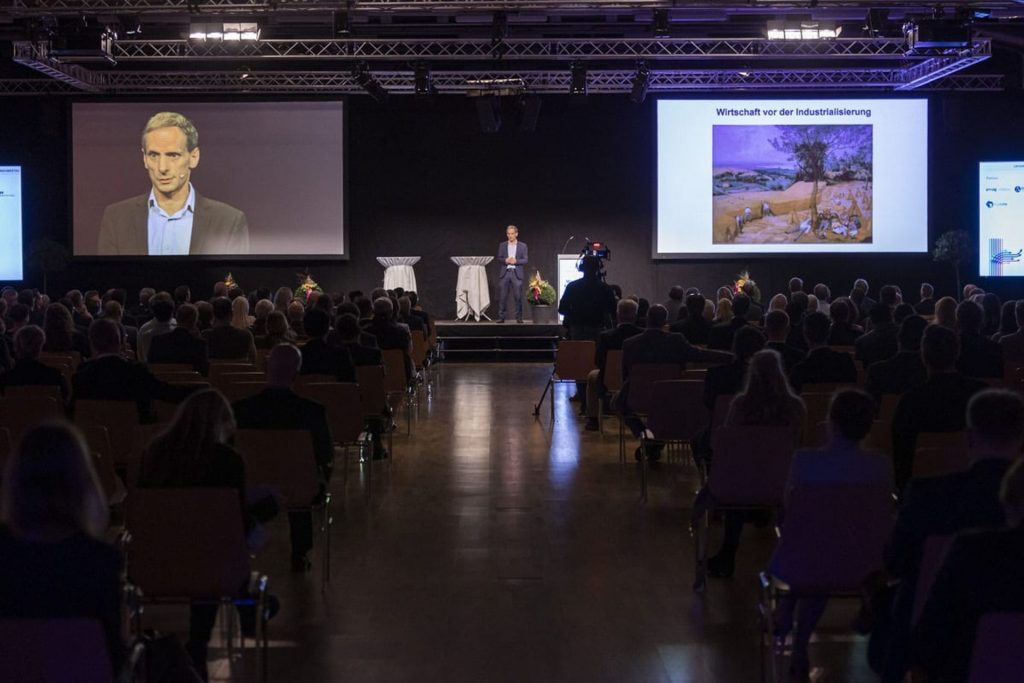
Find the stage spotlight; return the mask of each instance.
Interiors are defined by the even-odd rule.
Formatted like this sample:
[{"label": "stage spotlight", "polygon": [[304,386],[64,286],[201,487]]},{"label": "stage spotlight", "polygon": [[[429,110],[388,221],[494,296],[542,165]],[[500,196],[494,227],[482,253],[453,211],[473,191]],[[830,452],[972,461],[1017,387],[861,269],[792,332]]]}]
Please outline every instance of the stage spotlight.
[{"label": "stage spotlight", "polygon": [[581,62],[573,62],[571,66],[571,75],[570,94],[583,96],[587,95],[588,90],[587,81],[587,67],[585,63]]},{"label": "stage spotlight", "polygon": [[416,96],[429,96],[435,94],[429,67],[426,63],[419,62],[414,65],[414,91]]},{"label": "stage spotlight", "polygon": [[358,85],[364,89],[376,102],[383,103],[387,101],[388,97],[388,92],[372,75],[367,64],[364,61],[357,66],[355,74],[355,79]]},{"label": "stage spotlight", "polygon": [[653,33],[655,37],[670,37],[670,23],[668,10],[664,9],[658,9],[654,11],[653,26]]},{"label": "stage spotlight", "polygon": [[641,62],[638,66],[637,71],[632,80],[632,87],[629,99],[636,104],[640,104],[645,101],[649,87],[650,77],[649,68],[645,62]]}]

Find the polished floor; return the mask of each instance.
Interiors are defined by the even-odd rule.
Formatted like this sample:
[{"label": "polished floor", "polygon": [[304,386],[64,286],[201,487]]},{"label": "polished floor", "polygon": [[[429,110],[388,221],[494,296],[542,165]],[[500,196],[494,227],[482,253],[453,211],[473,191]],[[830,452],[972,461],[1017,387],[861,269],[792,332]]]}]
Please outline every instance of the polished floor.
[{"label": "polished floor", "polygon": [[[329,588],[322,592],[316,547],[313,572],[301,576],[288,573],[286,523],[271,524],[271,540],[255,564],[271,576],[271,591],[281,597],[282,609],[271,625],[270,681],[624,681],[723,682],[760,680],[756,573],[770,557],[774,535],[769,528],[746,530],[734,580],[711,580],[704,595],[693,594],[693,545],[685,526],[697,479],[690,465],[662,464],[652,473],[650,501],[641,504],[636,464],[619,465],[614,421],[608,419],[606,434],[586,432],[569,399],[572,385],[557,386],[554,426],[546,405],[537,419],[532,414],[551,367],[545,363],[445,364],[438,368],[434,391],[423,399],[408,437],[401,422],[390,467],[375,467],[370,488],[353,462],[347,487],[338,467],[332,486],[336,507],[332,546],[333,569]],[[864,663],[865,641],[848,630],[856,606],[837,602],[829,608],[812,645],[813,681],[876,681]],[[245,680],[248,667],[215,644],[211,652],[212,680]],[[165,610],[147,616],[157,627],[179,628],[184,613]]]}]

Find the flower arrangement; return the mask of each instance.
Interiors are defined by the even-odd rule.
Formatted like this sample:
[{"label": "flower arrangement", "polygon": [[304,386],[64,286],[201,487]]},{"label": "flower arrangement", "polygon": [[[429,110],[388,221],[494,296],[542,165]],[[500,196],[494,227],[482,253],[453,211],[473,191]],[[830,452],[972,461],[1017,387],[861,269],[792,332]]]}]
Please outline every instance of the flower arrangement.
[{"label": "flower arrangement", "polygon": [[223,282],[229,290],[238,286],[236,281],[235,281],[231,272],[229,272],[224,279]]},{"label": "flower arrangement", "polygon": [[761,298],[761,293],[755,281],[751,278],[748,270],[744,270],[736,276],[733,289],[735,294],[742,292],[744,287],[749,284],[750,288],[750,296],[753,301],[760,302]]},{"label": "flower arrangement", "polygon": [[551,305],[555,303],[556,293],[554,289],[550,283],[543,279],[538,270],[529,281],[527,291],[527,298],[530,304],[537,305]]},{"label": "flower arrangement", "polygon": [[940,235],[936,241],[932,254],[934,261],[949,263],[954,271],[957,295],[960,296],[961,289],[960,264],[969,261],[971,253],[971,242],[969,233],[964,230],[949,230]]},{"label": "flower arrangement", "polygon": [[313,292],[322,293],[323,291],[319,285],[315,281],[307,270],[306,272],[297,274],[300,281],[299,285],[296,289],[294,295],[296,299],[300,299],[304,302],[308,302],[309,298]]}]

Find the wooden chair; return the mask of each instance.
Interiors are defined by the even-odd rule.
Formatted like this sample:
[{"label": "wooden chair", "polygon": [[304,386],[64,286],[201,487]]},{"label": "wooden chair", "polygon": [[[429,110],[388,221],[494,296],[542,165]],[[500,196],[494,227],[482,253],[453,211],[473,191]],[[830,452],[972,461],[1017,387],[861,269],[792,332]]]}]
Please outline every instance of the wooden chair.
[{"label": "wooden chair", "polygon": [[879,403],[878,420],[891,424],[900,399],[902,398],[902,394],[883,394]]},{"label": "wooden chair", "polygon": [[392,409],[388,403],[384,384],[385,372],[383,366],[356,366],[356,377],[364,420],[374,420],[383,421],[384,425],[383,430],[388,436],[388,449],[391,455],[390,461],[394,459],[393,434],[395,429],[392,417]]},{"label": "wooden chair", "polygon": [[965,431],[956,432],[922,432],[917,435],[911,477],[933,477],[963,471],[970,467],[970,458]]},{"label": "wooden chair", "polygon": [[60,387],[56,385],[18,385],[6,387],[4,391],[4,397],[13,400],[21,400],[27,398],[52,398],[62,405],[64,402]]},{"label": "wooden chair", "polygon": [[335,375],[311,373],[312,374],[301,374],[296,377],[295,384],[296,390],[303,385],[312,384],[334,383],[338,383],[338,379]]},{"label": "wooden chair", "polygon": [[192,372],[196,372],[191,363],[151,363],[146,364],[148,368],[153,374],[158,376],[163,373]]},{"label": "wooden chair", "polygon": [[559,343],[553,369],[540,400],[534,407],[534,415],[538,416],[548,390],[552,392],[550,407],[551,420],[553,424],[555,417],[554,394],[553,388],[556,383],[571,382],[585,382],[591,370],[596,369],[595,363],[596,343],[588,340],[579,340],[571,341],[567,340]]},{"label": "wooden chair", "polygon": [[387,399],[392,408],[396,408],[400,405],[404,405],[406,410],[407,424],[407,434],[411,434],[412,392],[407,375],[403,352],[398,349],[386,349],[381,351],[384,370],[384,388]]},{"label": "wooden chair", "polygon": [[[646,422],[646,429],[641,442],[642,448],[650,440],[664,442],[667,447],[667,457],[670,461],[674,446],[681,451],[690,447],[694,438],[710,424],[710,416],[703,403],[704,381],[686,380],[667,380],[655,382],[652,387],[652,400]],[[641,461],[641,500],[647,501],[648,462],[645,456]]]},{"label": "wooden chair", "polygon": [[262,391],[267,385],[265,381],[236,381],[224,385],[218,388],[230,403],[234,403],[240,400],[254,396]]},{"label": "wooden chair", "polygon": [[116,474],[112,454],[111,442],[107,428],[101,425],[87,424],[78,427],[91,453],[94,465],[102,487],[110,504],[115,505],[124,502],[126,491],[124,485]]},{"label": "wooden chair", "polygon": [[185,370],[166,370],[159,366],[150,366],[151,373],[158,379],[164,382],[174,384],[185,382],[205,381],[205,378],[199,373],[191,369]]},{"label": "wooden chair", "polygon": [[40,353],[39,358],[40,362],[46,363],[47,360],[56,360],[59,362],[65,362],[71,366],[72,372],[76,371],[82,361],[82,357],[79,351],[70,350],[59,352],[50,352],[44,351]]},{"label": "wooden chair", "polygon": [[5,397],[0,399],[0,426],[8,429],[12,443],[17,444],[25,432],[45,421],[51,419],[57,419],[65,417],[63,406],[59,401],[48,397],[14,399]]},{"label": "wooden chair", "polygon": [[412,345],[412,350],[411,355],[414,368],[422,374],[429,395],[431,389],[432,380],[431,378],[429,358],[429,348],[427,339],[422,331],[414,331],[411,333]]},{"label": "wooden chair", "polygon": [[40,356],[39,360],[42,364],[60,371],[68,386],[72,386],[72,379],[75,371],[71,363],[67,358],[62,356],[46,358]]},{"label": "wooden chair", "polygon": [[801,442],[802,447],[819,447],[824,444],[818,441],[820,437],[816,429],[817,424],[827,421],[829,408],[833,393],[813,392],[800,392],[805,405],[806,413]]},{"label": "wooden chair", "polygon": [[1016,611],[984,614],[978,624],[972,654],[969,683],[990,683],[996,681],[1019,681],[1024,667],[1024,614]]},{"label": "wooden chair", "polygon": [[2,480],[4,472],[6,468],[6,464],[13,450],[13,446],[9,429],[5,427],[0,427],[0,480]]},{"label": "wooden chair", "polygon": [[[621,390],[623,382],[622,357],[622,351],[619,349],[607,351],[605,363],[604,381],[604,385],[608,392],[610,397],[612,397]],[[598,412],[598,418],[600,433],[604,434],[603,424],[604,412],[604,405],[605,401],[604,397],[599,397]]]},{"label": "wooden chair", "polygon": [[144,453],[155,436],[167,429],[168,424],[163,423],[138,425],[133,432],[132,447],[128,460],[126,481],[130,488],[136,487],[138,483],[143,464]]},{"label": "wooden chair", "polygon": [[116,467],[127,466],[134,439],[135,428],[140,424],[137,403],[132,401],[92,400],[77,400],[75,404],[75,424],[82,426],[93,425],[105,427],[109,435],[111,446],[111,456]]},{"label": "wooden chair", "polygon": [[925,541],[921,556],[913,606],[911,626],[916,625],[922,613],[935,580],[954,539],[954,535],[930,535]]},{"label": "wooden chair", "polygon": [[894,508],[889,487],[866,484],[809,484],[799,486],[789,492],[785,506],[785,518],[770,570],[760,574],[761,594],[758,606],[762,628],[760,644],[762,671],[770,673],[769,680],[780,681],[781,660],[786,648],[786,636],[775,633],[776,613],[782,597],[842,597],[860,599],[866,579],[883,571],[883,551],[894,521]]},{"label": "wooden chair", "polygon": [[[265,681],[268,643],[265,601],[268,578],[251,570],[238,492],[234,489],[196,488],[141,489],[133,490],[128,502],[126,522],[130,537],[126,557],[128,579],[142,591],[142,602],[156,604],[211,603],[221,606],[254,605],[259,616],[256,622],[256,642],[261,652],[261,678]],[[140,614],[134,625],[137,633],[141,632]],[[246,593],[248,587],[255,587],[255,595]],[[236,620],[229,617],[227,622],[231,628]],[[234,639],[229,632],[228,643]]]},{"label": "wooden chair", "polygon": [[[288,511],[312,512],[317,509],[322,513],[321,534],[323,539],[322,558],[322,584],[325,588],[330,579],[330,528],[333,522],[330,511],[331,493],[321,485],[321,479],[313,448],[312,438],[309,432],[300,430],[277,430],[241,429],[236,431],[235,444],[245,461],[246,481],[248,486],[265,486],[271,488],[282,498]],[[322,502],[316,502],[323,492]]]},{"label": "wooden chair", "polygon": [[[680,378],[682,370],[678,364],[638,364],[631,368],[628,391],[626,412],[634,415],[641,419],[648,414],[653,403],[652,390],[654,382]],[[619,454],[621,463],[626,463],[626,438],[624,424],[625,414],[619,413]]]},{"label": "wooden chair", "polygon": [[304,397],[317,402],[324,406],[334,442],[342,448],[346,482],[348,475],[348,449],[355,445],[359,456],[365,456],[368,464],[368,472],[372,472],[372,455],[369,438],[364,428],[364,420],[358,385],[354,383],[341,383],[334,382],[316,384],[312,383],[296,387],[296,392]]},{"label": "wooden chair", "polygon": [[115,678],[108,652],[106,637],[101,623],[96,619],[73,617],[58,618],[0,618],[0,659],[3,679],[10,682],[55,683],[72,680],[78,683],[112,683]]}]

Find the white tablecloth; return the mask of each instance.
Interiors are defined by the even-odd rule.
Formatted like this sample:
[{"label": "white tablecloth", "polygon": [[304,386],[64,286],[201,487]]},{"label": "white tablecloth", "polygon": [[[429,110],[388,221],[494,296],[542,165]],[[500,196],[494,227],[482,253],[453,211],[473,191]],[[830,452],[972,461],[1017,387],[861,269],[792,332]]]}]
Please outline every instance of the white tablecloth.
[{"label": "white tablecloth", "polygon": [[420,260],[420,256],[406,256],[402,257],[377,257],[377,261],[386,268],[383,283],[384,288],[392,290],[399,287],[407,291],[417,291],[415,274],[412,266]]},{"label": "white tablecloth", "polygon": [[490,256],[452,256],[451,261],[459,266],[456,293],[457,319],[467,319],[472,313],[477,321],[486,316],[485,312],[490,303],[489,288],[485,266],[494,259]]}]

